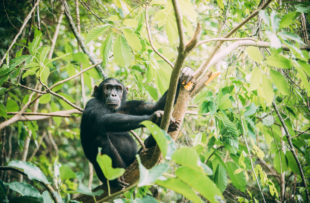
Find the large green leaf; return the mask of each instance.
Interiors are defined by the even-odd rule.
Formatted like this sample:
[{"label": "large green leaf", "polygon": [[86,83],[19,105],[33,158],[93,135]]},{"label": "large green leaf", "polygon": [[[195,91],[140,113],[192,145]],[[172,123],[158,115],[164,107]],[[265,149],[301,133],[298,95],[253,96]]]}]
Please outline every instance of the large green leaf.
[{"label": "large green leaf", "polygon": [[140,40],[137,34],[132,31],[129,29],[124,29],[123,32],[126,39],[128,43],[133,50],[137,52],[141,51],[142,47]]},{"label": "large green leaf", "polygon": [[7,183],[10,189],[24,196],[39,197],[41,197],[41,195],[39,191],[36,188],[29,184],[24,182],[10,182],[12,183]]},{"label": "large green leaf", "polygon": [[287,81],[283,76],[282,74],[274,70],[270,70],[270,75],[272,79],[272,83],[275,84],[275,85],[281,93],[281,94],[285,95],[289,95],[290,91],[290,87]]},{"label": "large green leaf", "polygon": [[112,165],[112,161],[110,157],[108,155],[104,154],[102,155],[98,154],[96,159],[105,177],[109,180],[113,180],[123,175],[125,171],[125,169],[121,168],[113,168]]},{"label": "large green leaf", "polygon": [[224,200],[222,194],[215,184],[215,183],[210,180],[209,177],[205,176],[205,174],[193,169],[186,167],[181,167],[176,170],[176,173],[177,177],[187,184],[195,190],[197,191],[204,197],[212,203],[225,201]]},{"label": "large green leaf", "polygon": [[49,184],[49,182],[46,177],[40,169],[36,166],[31,163],[27,162],[19,161],[15,160],[8,162],[8,166],[14,167],[20,169],[27,175],[30,180],[37,180],[46,184]]},{"label": "large green leaf", "polygon": [[270,80],[266,77],[263,77],[262,79],[262,83],[260,87],[259,85],[258,92],[259,96],[263,98],[267,106],[269,106],[271,105],[274,98],[274,94],[272,84]]},{"label": "large green leaf", "polygon": [[62,165],[60,168],[60,177],[62,181],[63,179],[63,181],[67,179],[74,178],[76,177],[76,175],[68,165]]},{"label": "large green leaf", "polygon": [[143,166],[139,157],[137,157],[139,165],[139,170],[140,176],[138,185],[139,187],[147,185],[152,185],[162,174],[168,170],[169,165],[166,163],[161,164],[157,165],[149,170],[147,169]]},{"label": "large green leaf", "polygon": [[102,46],[102,56],[103,54],[102,59],[103,60],[102,64],[103,68],[104,66],[105,68],[108,63],[110,53],[112,45],[112,33],[110,33],[107,37]]},{"label": "large green leaf", "polygon": [[155,124],[150,121],[143,121],[141,124],[145,126],[151,133],[159,147],[160,150],[164,157],[168,158],[171,156],[175,149],[174,143],[170,136],[167,134],[160,128]]},{"label": "large green leaf", "polygon": [[104,26],[99,26],[94,28],[88,33],[87,34],[85,40],[86,43],[88,43],[93,40],[96,40],[98,37],[103,35],[106,31],[106,29],[110,26],[108,25],[102,25]]},{"label": "large green leaf", "polygon": [[201,203],[203,202],[200,198],[193,190],[190,186],[179,179],[177,178],[170,178],[166,180],[160,180],[156,181],[156,184],[172,190],[181,194],[188,199],[196,203]]},{"label": "large green leaf", "polygon": [[194,148],[187,147],[183,147],[174,152],[172,159],[178,164],[183,165],[181,166],[186,166],[188,167],[202,172],[203,170],[199,165],[200,160],[196,151]]},{"label": "large green leaf", "polygon": [[297,16],[299,15],[298,13],[294,11],[295,12],[290,12],[284,15],[281,20],[280,23],[280,28],[284,28],[289,27],[292,23],[296,22]]},{"label": "large green leaf", "polygon": [[249,46],[251,47],[247,47],[246,50],[247,53],[251,59],[257,62],[261,62],[263,59],[263,57],[260,51],[257,47],[255,47]]},{"label": "large green leaf", "polygon": [[233,162],[226,162],[225,167],[226,165],[227,172],[229,176],[232,183],[235,187],[243,192],[245,191],[247,183],[246,180],[244,173],[244,172],[235,173],[237,172],[235,171],[239,168],[237,164]]},{"label": "large green leaf", "polygon": [[267,58],[266,63],[271,66],[279,68],[288,69],[292,67],[291,61],[285,57],[279,54],[275,55],[272,55]]},{"label": "large green leaf", "polygon": [[116,63],[117,64],[122,67],[127,67],[131,65],[134,61],[134,56],[126,40],[123,36],[119,35],[118,35],[114,43],[113,51],[114,55],[114,60]]},{"label": "large green leaf", "polygon": [[226,171],[223,165],[222,164],[218,164],[218,165],[215,172],[214,176],[214,180],[216,184],[221,191],[221,192],[225,191],[225,190],[227,186],[227,178]]}]

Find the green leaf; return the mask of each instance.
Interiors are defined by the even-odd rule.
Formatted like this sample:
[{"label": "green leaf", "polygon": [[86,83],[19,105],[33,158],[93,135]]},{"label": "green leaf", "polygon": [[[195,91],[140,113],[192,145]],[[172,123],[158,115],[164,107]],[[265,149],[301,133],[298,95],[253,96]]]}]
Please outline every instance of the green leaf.
[{"label": "green leaf", "polygon": [[280,28],[285,28],[289,27],[292,23],[295,23],[297,18],[299,14],[300,13],[298,13],[294,11],[295,12],[290,12],[283,16],[283,17],[280,22]]},{"label": "green leaf", "polygon": [[250,85],[250,89],[253,90],[257,90],[260,86],[262,82],[262,77],[263,79],[264,75],[261,71],[261,70],[256,67],[256,69],[255,67],[251,74]]},{"label": "green leaf", "polygon": [[106,154],[100,155],[100,153],[98,153],[97,158],[98,159],[96,159],[105,177],[109,180],[113,180],[123,175],[125,171],[125,169],[121,168],[113,168],[112,166],[112,162],[111,158],[107,155]]},{"label": "green leaf", "polygon": [[75,178],[76,176],[76,175],[68,165],[62,165],[60,168],[60,177],[62,181],[66,180],[67,179]]},{"label": "green leaf", "polygon": [[218,6],[222,9],[224,9],[224,7],[223,0],[217,0],[217,2]]},{"label": "green leaf", "polygon": [[23,55],[18,57],[10,61],[10,69],[12,69],[18,66],[24,62],[31,59],[33,57],[29,55]]},{"label": "green leaf", "polygon": [[225,190],[227,186],[227,177],[225,168],[221,165],[223,164],[218,164],[218,165],[215,172],[214,176],[214,180],[216,184],[221,191],[221,192],[225,191]]},{"label": "green leaf", "polygon": [[123,32],[126,39],[129,44],[133,50],[137,52],[141,51],[142,47],[140,40],[137,34],[136,34],[132,31],[129,29],[124,29]]},{"label": "green leaf", "polygon": [[107,66],[109,59],[109,57],[112,45],[112,36],[113,36],[111,32],[107,37],[102,46],[102,51],[103,59],[102,66],[105,67]]},{"label": "green leaf", "polygon": [[118,35],[114,43],[113,51],[114,55],[114,59],[115,63],[119,65],[121,67],[127,67],[134,63],[134,56],[126,40],[123,36],[119,35]]},{"label": "green leaf", "polygon": [[281,173],[286,171],[287,170],[287,166],[284,153],[281,151],[277,152],[276,151],[273,163],[274,164],[274,168],[275,168],[277,172]]},{"label": "green leaf", "polygon": [[235,187],[243,192],[245,192],[246,186],[247,184],[246,179],[244,173],[244,172],[237,173],[237,174],[235,173],[238,168],[239,168],[237,164],[233,162],[226,162],[226,166],[227,172],[229,176],[232,183]]},{"label": "green leaf", "polygon": [[45,94],[41,96],[39,102],[39,103],[44,104],[46,104],[50,102],[51,100],[51,94]]},{"label": "green leaf", "polygon": [[262,79],[262,83],[260,87],[258,88],[258,92],[259,96],[263,98],[264,99],[267,106],[269,106],[271,105],[274,98],[274,94],[272,84],[270,80],[266,77],[263,77]]},{"label": "green leaf", "polygon": [[249,46],[251,47],[247,47],[246,50],[247,53],[251,59],[259,63],[260,62],[263,60],[263,57],[261,53],[257,47],[255,47]]},{"label": "green leaf", "polygon": [[44,66],[41,70],[40,74],[40,78],[43,83],[46,84],[47,84],[47,80],[49,76],[50,72],[49,68],[46,66]]},{"label": "green leaf", "polygon": [[102,26],[96,27],[91,30],[86,36],[85,40],[86,44],[93,40],[97,39],[98,37],[103,35],[108,27],[111,27],[108,25],[104,25]]},{"label": "green leaf", "polygon": [[232,103],[230,99],[230,95],[229,94],[225,94],[225,95],[222,96],[222,95],[218,97],[218,103],[217,101],[218,107],[218,109],[223,110],[225,110],[232,107]]},{"label": "green leaf", "polygon": [[285,155],[287,159],[289,168],[296,174],[299,174],[299,169],[296,161],[291,151],[287,151]]},{"label": "green leaf", "polygon": [[29,184],[24,182],[10,182],[12,183],[7,183],[10,189],[24,196],[39,197],[41,197],[41,195],[39,191],[36,188]]},{"label": "green leaf", "polygon": [[27,175],[30,180],[37,180],[46,184],[49,184],[49,182],[46,177],[40,169],[36,166],[31,163],[27,162],[19,161],[15,160],[8,162],[8,166],[14,167],[20,169],[22,169],[25,174]]},{"label": "green leaf", "polygon": [[203,171],[201,167],[198,165],[200,161],[197,153],[195,149],[188,147],[183,147],[181,148],[180,148],[176,151],[174,153],[172,157],[173,160],[178,164],[183,165],[181,166],[186,166],[188,167],[202,172]]},{"label": "green leaf", "polygon": [[281,55],[272,55],[267,58],[266,63],[271,66],[279,68],[287,69],[291,68],[292,65],[290,60],[285,57]]},{"label": "green leaf", "polygon": [[145,126],[151,133],[153,137],[158,145],[160,150],[162,153],[164,157],[169,158],[174,151],[175,149],[174,143],[171,137],[164,131],[151,121],[143,121],[141,124]]},{"label": "green leaf", "polygon": [[39,50],[40,54],[39,60],[41,63],[45,63],[44,62],[49,52],[50,48],[51,47],[45,46],[43,48],[42,46]]},{"label": "green leaf", "polygon": [[287,81],[282,74],[274,70],[270,70],[270,75],[272,79],[272,83],[276,86],[281,93],[281,94],[285,95],[289,95],[290,93],[290,87]]},{"label": "green leaf", "polygon": [[19,106],[16,102],[16,101],[11,99],[7,101],[6,107],[6,111],[9,112],[15,112],[19,111]]},{"label": "green leaf", "polygon": [[291,33],[283,31],[284,32],[280,32],[279,35],[280,37],[281,35],[282,39],[287,40],[292,40],[302,45],[304,44],[303,40],[296,34],[295,33]]},{"label": "green leaf", "polygon": [[206,176],[202,173],[190,168],[184,166],[179,168],[176,171],[176,176],[195,190],[197,191],[204,197],[212,203],[225,201],[222,195],[222,194],[215,184],[215,183],[210,180],[209,177]]},{"label": "green leaf", "polygon": [[140,176],[138,185],[139,187],[149,185],[153,185],[154,182],[164,173],[168,170],[169,166],[169,165],[165,163],[157,165],[149,170],[145,168],[142,164],[139,156],[137,156],[137,158],[139,165],[139,170]]},{"label": "green leaf", "polygon": [[209,112],[213,115],[216,111],[217,109],[216,104],[212,101],[204,101],[202,104],[201,112],[204,113],[209,113]]},{"label": "green leaf", "polygon": [[250,116],[256,113],[257,108],[255,104],[252,103],[248,106],[247,106],[245,110],[246,110],[244,114],[244,116]]},{"label": "green leaf", "polygon": [[33,41],[29,44],[29,51],[31,55],[35,55],[40,45],[40,43],[42,39],[42,33],[40,31],[36,30],[35,31],[35,37]]},{"label": "green leaf", "polygon": [[181,194],[188,199],[196,203],[201,203],[203,202],[198,195],[194,192],[190,186],[179,179],[177,178],[170,178],[168,179],[163,181],[161,180],[156,181],[156,185],[157,184],[164,187],[174,191]]},{"label": "green leaf", "polygon": [[80,181],[79,180],[79,185],[77,190],[76,192],[90,196],[98,196],[104,193],[105,192],[101,189],[97,190],[96,192],[92,192],[92,190],[91,190]]},{"label": "green leaf", "polygon": [[145,88],[148,92],[152,98],[154,100],[158,100],[158,96],[157,89],[155,87],[148,85],[144,85]]},{"label": "green leaf", "polygon": [[1,102],[0,104],[0,116],[6,118],[7,116],[7,109]]}]

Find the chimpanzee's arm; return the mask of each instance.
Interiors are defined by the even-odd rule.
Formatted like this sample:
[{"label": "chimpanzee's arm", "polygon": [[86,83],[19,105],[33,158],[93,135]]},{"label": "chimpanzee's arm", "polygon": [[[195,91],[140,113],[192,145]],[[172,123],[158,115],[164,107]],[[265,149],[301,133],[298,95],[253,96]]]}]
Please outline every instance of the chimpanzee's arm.
[{"label": "chimpanzee's arm", "polygon": [[150,120],[152,116],[150,115],[133,115],[117,113],[109,113],[102,115],[98,115],[98,119],[96,119],[99,128],[101,128],[106,131],[115,132],[121,132],[136,129],[143,126],[140,123],[146,120]]}]

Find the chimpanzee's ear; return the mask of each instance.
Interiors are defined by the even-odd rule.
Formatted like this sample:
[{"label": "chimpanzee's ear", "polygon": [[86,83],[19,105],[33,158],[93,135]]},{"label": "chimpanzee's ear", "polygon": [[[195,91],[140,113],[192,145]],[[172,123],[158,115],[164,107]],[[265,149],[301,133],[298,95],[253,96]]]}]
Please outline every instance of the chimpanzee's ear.
[{"label": "chimpanzee's ear", "polygon": [[126,94],[128,92],[129,88],[130,87],[125,87]]},{"label": "chimpanzee's ear", "polygon": [[99,89],[97,85],[96,87],[95,85],[93,95],[91,96],[98,98],[99,96],[99,91],[98,93]]}]

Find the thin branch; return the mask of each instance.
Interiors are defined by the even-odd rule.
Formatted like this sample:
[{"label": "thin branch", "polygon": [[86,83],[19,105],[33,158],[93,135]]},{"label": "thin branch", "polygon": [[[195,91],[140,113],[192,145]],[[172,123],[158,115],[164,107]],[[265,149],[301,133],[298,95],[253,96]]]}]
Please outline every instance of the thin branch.
[{"label": "thin branch", "polygon": [[[208,68],[206,67],[210,67],[209,64],[212,59],[216,53],[223,43],[225,41],[219,41],[215,47],[212,51],[208,59],[199,67],[195,73],[194,77],[196,80],[199,76],[203,75],[202,73]],[[267,0],[265,3],[260,6],[245,19],[238,25],[234,28],[227,34],[223,37],[226,38],[228,38],[229,37],[239,29],[247,22],[258,14],[260,10],[261,10],[267,7],[267,5],[273,0]]]},{"label": "thin branch", "polygon": [[189,52],[194,48],[197,46],[198,40],[200,38],[201,30],[201,26],[198,22],[196,28],[196,29],[194,34],[191,40],[186,44],[185,48],[185,52]]},{"label": "thin branch", "polygon": [[289,146],[289,148],[294,157],[295,160],[298,166],[302,181],[303,185],[305,189],[306,195],[306,202],[309,202],[309,193],[305,176],[304,175],[303,169],[301,164],[295,151],[291,138],[292,137],[289,132],[285,123],[279,111],[275,102],[272,103],[274,109],[275,109],[276,114],[277,114],[279,119],[286,134],[286,136]]},{"label": "thin branch", "polygon": [[96,63],[96,68],[99,73],[105,78],[107,78],[107,76],[104,72],[103,69],[100,64],[98,64],[87,49],[82,39],[82,38],[78,32],[71,15],[66,0],[61,0],[64,6],[64,8],[65,14],[67,18],[71,28],[73,32],[73,33],[78,41],[78,43],[85,54],[88,55],[89,59],[90,59],[91,63],[95,65]]},{"label": "thin branch", "polygon": [[50,59],[51,59],[55,48],[56,43],[60,28],[62,20],[63,20],[64,10],[63,4],[62,6],[61,4],[61,9],[57,24],[53,37],[50,51],[48,57]]},{"label": "thin branch", "polygon": [[47,92],[59,98],[60,98],[68,104],[80,111],[83,112],[83,109],[80,107],[72,103],[63,96],[58,94],[54,92],[43,83],[42,82],[39,78],[39,80],[42,86],[44,86]]},{"label": "thin branch", "polygon": [[95,67],[102,62],[99,62],[95,64],[88,67],[84,69],[78,73],[68,78],[58,82],[51,86],[50,89],[56,88],[55,87],[60,85],[70,80],[79,76],[83,73]]},{"label": "thin branch", "polygon": [[0,130],[1,130],[6,127],[16,122],[20,119],[23,112],[27,109],[31,102],[32,97],[34,96],[35,92],[32,92],[29,97],[29,98],[27,102],[18,113],[11,118],[1,123],[0,124]]},{"label": "thin branch", "polygon": [[150,44],[154,52],[160,57],[172,68],[173,68],[173,64],[164,56],[158,51],[157,50],[154,45],[152,41],[151,33],[149,24],[148,19],[148,8],[146,4],[145,9],[145,19],[147,34]]},{"label": "thin branch", "polygon": [[250,40],[257,41],[257,39],[253,38],[210,38],[212,39],[203,40],[198,43],[197,42],[197,47],[201,45],[209,42],[220,41],[233,41],[246,40]]},{"label": "thin branch", "polygon": [[[233,51],[239,47],[244,46],[253,46],[263,48],[270,48],[271,46],[272,45],[268,42],[259,41],[247,40],[242,40],[235,42],[230,45],[212,57],[207,66],[203,69],[204,71],[200,74],[203,75],[199,78],[197,83],[193,91],[192,90],[192,95],[194,95],[200,91],[203,87],[205,82],[207,81],[208,77],[206,77],[206,74],[208,74],[208,69],[219,62],[225,57]],[[302,46],[301,49],[306,49],[306,50],[310,48],[310,46]],[[288,51],[288,47],[284,46],[280,47],[283,48],[285,50],[287,49]]]},{"label": "thin branch", "polygon": [[40,0],[36,0],[38,1],[36,2],[31,10],[25,19],[19,31],[16,35],[6,52],[3,56],[0,62],[0,67],[1,67],[5,59],[7,54],[9,54],[9,52],[12,48],[13,46],[16,42],[20,35],[24,29],[30,18],[31,18],[32,14],[37,6],[39,5]]},{"label": "thin branch", "polygon": [[179,50],[183,52],[184,48],[184,35],[182,21],[182,15],[180,13],[179,6],[177,0],[172,0],[173,7],[175,15],[178,31],[179,39]]},{"label": "thin branch", "polygon": [[132,130],[130,132],[139,143],[141,146],[144,151],[146,148],[143,142],[136,133]]},{"label": "thin branch", "polygon": [[[51,196],[55,203],[60,203],[60,202],[55,194],[56,194],[56,193],[52,186],[36,179],[35,180],[41,183],[47,190]],[[29,176],[21,170],[14,167],[6,166],[0,166],[0,170],[9,171],[13,171],[23,175],[27,177]]]}]

